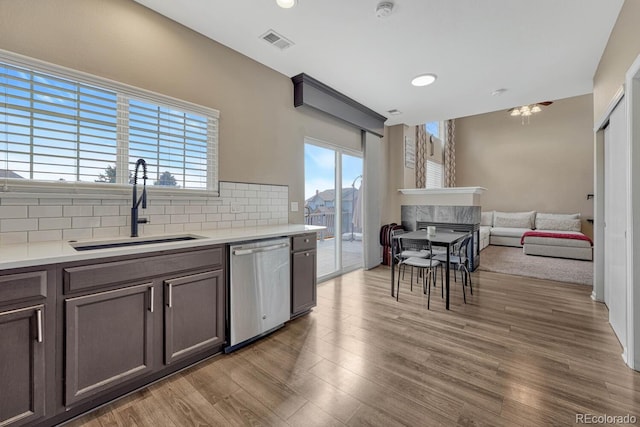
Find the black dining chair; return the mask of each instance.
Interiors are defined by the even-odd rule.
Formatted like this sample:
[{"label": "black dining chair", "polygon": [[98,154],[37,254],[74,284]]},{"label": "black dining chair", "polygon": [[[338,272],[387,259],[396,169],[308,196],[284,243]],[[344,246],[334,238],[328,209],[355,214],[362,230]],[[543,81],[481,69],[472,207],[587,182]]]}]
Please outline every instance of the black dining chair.
[{"label": "black dining chair", "polygon": [[[428,310],[430,305],[430,296],[431,280],[435,285],[437,277],[437,267],[441,266],[441,262],[432,258],[432,247],[430,241],[421,239],[398,239],[401,248],[413,247],[413,250],[418,250],[424,256],[418,257],[409,257],[399,261],[398,278],[397,282],[396,299],[399,300],[400,278],[400,270],[404,267],[405,271],[407,266],[411,267],[410,286],[411,292],[413,285],[413,269],[416,268],[418,270],[417,279],[422,275],[423,283],[423,293],[428,294]],[[441,287],[443,284],[443,275],[441,270]]]},{"label": "black dining chair", "polygon": [[[450,266],[454,267],[454,281],[457,281],[456,276],[458,270],[461,274],[461,281],[463,292],[463,299],[466,304],[466,294],[465,289],[468,279],[468,285],[470,289],[471,295],[473,295],[472,285],[470,271],[470,259],[468,255],[471,248],[472,240],[472,236],[470,235],[462,240],[454,249],[450,255],[450,261],[449,259]],[[446,254],[436,254],[433,258],[443,263],[446,263]]]}]

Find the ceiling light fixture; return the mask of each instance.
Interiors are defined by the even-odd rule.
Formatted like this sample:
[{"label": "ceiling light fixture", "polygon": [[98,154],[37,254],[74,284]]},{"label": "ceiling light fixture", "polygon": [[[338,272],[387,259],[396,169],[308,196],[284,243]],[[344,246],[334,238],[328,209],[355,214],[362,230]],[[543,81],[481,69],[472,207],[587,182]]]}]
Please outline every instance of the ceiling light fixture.
[{"label": "ceiling light fixture", "polygon": [[376,16],[379,18],[385,18],[389,16],[392,12],[394,5],[392,2],[386,1],[382,1],[377,5],[376,10]]},{"label": "ceiling light fixture", "polygon": [[438,77],[434,74],[421,74],[423,75],[419,75],[412,79],[411,84],[418,87],[430,85],[430,84],[434,83],[437,78]]},{"label": "ceiling light fixture", "polygon": [[277,5],[282,8],[288,9],[293,7],[296,5],[297,1],[298,0],[276,0]]},{"label": "ceiling light fixture", "polygon": [[519,107],[514,108],[510,111],[510,115],[514,117],[520,116],[522,119],[522,124],[525,125],[525,116],[527,119],[527,125],[529,122],[529,120],[532,114],[538,113],[542,110],[539,104],[531,104],[530,105],[526,105]]}]

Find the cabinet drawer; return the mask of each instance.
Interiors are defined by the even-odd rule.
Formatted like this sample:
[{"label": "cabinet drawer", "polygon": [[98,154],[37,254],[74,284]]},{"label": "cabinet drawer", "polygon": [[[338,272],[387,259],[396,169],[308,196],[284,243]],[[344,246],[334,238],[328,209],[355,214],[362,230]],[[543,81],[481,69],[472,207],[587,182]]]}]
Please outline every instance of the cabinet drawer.
[{"label": "cabinet drawer", "polygon": [[294,252],[315,249],[316,247],[316,233],[310,233],[306,234],[292,237],[292,249]]},{"label": "cabinet drawer", "polygon": [[163,255],[83,266],[64,268],[64,281],[65,293],[104,286],[110,286],[120,283],[133,282],[165,274],[173,274],[177,272],[202,268],[221,268],[224,260],[224,246],[168,255]]},{"label": "cabinet drawer", "polygon": [[47,294],[46,284],[47,280],[47,271],[38,271],[0,276],[0,305],[11,303],[34,298],[46,298]]}]

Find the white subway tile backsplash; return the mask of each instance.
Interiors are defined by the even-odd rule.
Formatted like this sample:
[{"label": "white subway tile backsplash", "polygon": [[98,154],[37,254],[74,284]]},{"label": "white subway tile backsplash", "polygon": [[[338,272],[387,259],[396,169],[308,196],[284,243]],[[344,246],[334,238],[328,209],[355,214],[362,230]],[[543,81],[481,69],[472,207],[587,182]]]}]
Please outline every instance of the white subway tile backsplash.
[{"label": "white subway tile backsplash", "polygon": [[9,198],[3,197],[5,198],[0,198],[0,205],[4,206],[15,205],[38,205],[40,201],[36,198],[30,198],[26,199],[18,198]]},{"label": "white subway tile backsplash", "polygon": [[93,238],[110,238],[119,237],[120,235],[120,227],[106,227],[102,226],[104,227],[94,229],[93,234]]},{"label": "white subway tile backsplash", "polygon": [[122,216],[102,216],[104,217],[100,217],[100,227],[118,227],[126,225],[127,221],[126,222],[126,217]]},{"label": "white subway tile backsplash", "polygon": [[[94,238],[126,237],[130,235],[130,222],[131,201],[128,197],[99,199],[90,199],[70,196],[65,197],[19,198],[0,198],[0,243],[5,244],[55,240],[84,240]],[[147,209],[140,209],[138,216],[149,219],[149,223],[139,225],[140,236],[211,229],[287,223],[288,217],[288,186],[220,182],[220,197],[179,198],[175,200],[165,196],[149,197]]]},{"label": "white subway tile backsplash", "polygon": [[5,232],[28,231],[34,231],[38,229],[38,219],[0,219],[0,232]]},{"label": "white subway tile backsplash", "polygon": [[88,217],[93,215],[93,206],[86,206],[80,205],[78,206],[63,206],[63,216],[68,217],[76,217],[74,216],[83,217]]},{"label": "white subway tile backsplash", "polygon": [[114,206],[111,205],[107,206],[95,206],[93,210],[93,214],[96,216],[111,216],[120,215],[120,210],[118,206]]},{"label": "white subway tile backsplash", "polygon": [[101,217],[72,217],[72,228],[76,229],[100,227],[101,221]]},{"label": "white subway tile backsplash", "polygon": [[168,214],[177,215],[186,213],[185,212],[185,206],[183,205],[173,205],[169,206],[165,206],[165,213]]},{"label": "white subway tile backsplash", "polygon": [[184,224],[182,223],[177,223],[175,224],[166,224],[165,227],[165,232],[168,233],[177,233],[184,232]]},{"label": "white subway tile backsplash", "polygon": [[183,224],[189,222],[189,215],[183,214],[179,214],[181,215],[172,215],[170,216],[170,220],[171,224],[176,224],[180,223]]},{"label": "white subway tile backsplash", "polygon": [[207,214],[217,213],[218,211],[218,207],[216,206],[208,205],[202,207],[202,213]]},{"label": "white subway tile backsplash", "polygon": [[37,218],[44,217],[62,217],[62,206],[53,205],[49,206],[29,206],[29,217],[33,217]]},{"label": "white subway tile backsplash", "polygon": [[72,240],[87,239],[91,239],[93,235],[91,228],[84,228],[82,229],[67,229],[63,230],[63,240]]},{"label": "white subway tile backsplash", "polygon": [[192,222],[188,223],[185,223],[184,226],[184,231],[198,231],[202,230],[202,223],[196,222]]},{"label": "white subway tile backsplash", "polygon": [[[139,209],[139,216],[144,217],[144,216],[160,214],[165,214],[165,206],[161,205],[147,205],[147,209]],[[130,207],[128,207],[127,214],[128,215],[130,215]]]},{"label": "white subway tile backsplash", "polygon": [[19,218],[23,219],[28,217],[28,206],[0,206],[0,219]]},{"label": "white subway tile backsplash", "polygon": [[192,205],[187,205],[189,206],[185,206],[184,214],[201,214],[202,212],[202,206]]},{"label": "white subway tile backsplash", "polygon": [[214,214],[206,214],[206,221],[209,222],[217,222],[221,220],[221,214],[217,213],[212,213]]},{"label": "white subway tile backsplash", "polygon": [[71,228],[71,218],[65,217],[61,218],[40,218],[38,221],[38,229],[43,230],[64,229]]},{"label": "white subway tile backsplash", "polygon": [[[165,232],[165,225],[163,224],[142,224],[139,229],[139,235],[153,235],[164,234]],[[127,235],[129,235],[130,231],[131,230],[127,229]]]},{"label": "white subway tile backsplash", "polygon": [[55,241],[62,240],[62,230],[46,230],[44,231],[28,231],[28,238],[29,242]]},{"label": "white subway tile backsplash", "polygon": [[28,243],[28,232],[2,232],[0,235],[0,244],[13,244]]},{"label": "white subway tile backsplash", "polygon": [[42,206],[51,205],[57,205],[61,206],[72,205],[73,203],[73,199],[69,198],[40,198],[38,204]]},{"label": "white subway tile backsplash", "polygon": [[206,221],[206,214],[190,214],[189,216],[188,223],[200,223]]},{"label": "white subway tile backsplash", "polygon": [[77,199],[73,199],[73,205],[89,205],[93,206],[102,204],[102,200],[100,199],[93,199],[75,198]]},{"label": "white subway tile backsplash", "polygon": [[151,224],[167,224],[171,222],[171,216],[169,215],[149,215],[149,220]]}]

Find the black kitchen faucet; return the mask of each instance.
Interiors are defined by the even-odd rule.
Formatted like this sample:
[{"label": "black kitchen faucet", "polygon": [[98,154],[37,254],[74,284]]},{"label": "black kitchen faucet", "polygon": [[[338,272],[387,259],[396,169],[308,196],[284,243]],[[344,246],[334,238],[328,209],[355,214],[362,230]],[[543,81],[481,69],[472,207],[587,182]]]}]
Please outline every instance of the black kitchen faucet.
[{"label": "black kitchen faucet", "polygon": [[[146,209],[146,191],[147,169],[145,160],[140,158],[136,161],[135,170],[133,176],[132,205],[131,212],[131,237],[138,237],[138,224],[147,222],[147,218],[138,218],[138,208],[141,203],[142,205],[142,209]],[[137,181],[138,171],[141,164],[143,169],[143,188],[142,193],[139,199],[137,199]]]}]

